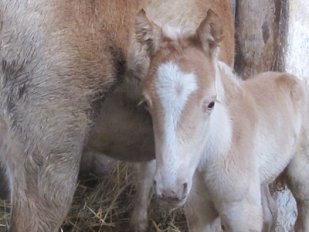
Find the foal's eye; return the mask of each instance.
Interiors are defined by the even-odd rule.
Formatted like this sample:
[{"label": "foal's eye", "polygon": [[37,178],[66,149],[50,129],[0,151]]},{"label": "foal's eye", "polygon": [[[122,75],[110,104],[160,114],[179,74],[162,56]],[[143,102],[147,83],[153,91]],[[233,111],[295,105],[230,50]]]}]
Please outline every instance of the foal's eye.
[{"label": "foal's eye", "polygon": [[213,109],[214,105],[215,107],[215,102],[213,101],[208,104],[208,109]]},{"label": "foal's eye", "polygon": [[207,97],[206,100],[205,98],[202,104],[202,108],[205,113],[210,113],[213,109],[215,105],[216,101],[216,96],[209,96],[211,97]]}]

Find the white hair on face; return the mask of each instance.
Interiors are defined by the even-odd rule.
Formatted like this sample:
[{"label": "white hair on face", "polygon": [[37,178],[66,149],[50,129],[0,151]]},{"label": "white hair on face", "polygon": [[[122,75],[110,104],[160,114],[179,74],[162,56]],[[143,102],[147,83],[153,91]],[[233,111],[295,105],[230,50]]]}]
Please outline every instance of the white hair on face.
[{"label": "white hair on face", "polygon": [[188,98],[197,88],[196,76],[192,73],[187,73],[183,72],[175,62],[166,62],[168,63],[161,64],[158,68],[158,78],[156,82],[156,90],[162,105],[164,112],[164,127],[166,131],[166,135],[168,140],[174,140],[174,134],[177,123],[180,117]]}]

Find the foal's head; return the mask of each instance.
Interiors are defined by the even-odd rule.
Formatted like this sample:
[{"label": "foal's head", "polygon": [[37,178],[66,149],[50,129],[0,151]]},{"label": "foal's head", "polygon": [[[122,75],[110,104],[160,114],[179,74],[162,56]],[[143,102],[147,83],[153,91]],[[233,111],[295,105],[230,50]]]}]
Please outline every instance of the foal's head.
[{"label": "foal's head", "polygon": [[222,38],[222,29],[218,17],[213,11],[209,10],[206,17],[193,35],[183,35],[176,30],[166,31],[147,18],[143,9],[136,18],[136,33],[137,39],[147,51],[150,61],[148,73],[143,84],[143,92],[145,103],[152,117],[155,137],[155,144],[157,167],[154,183],[155,191],[158,197],[178,205],[183,204],[191,188],[193,175],[197,167],[207,139],[207,132],[218,101],[218,88],[216,82],[216,54],[218,45]]}]

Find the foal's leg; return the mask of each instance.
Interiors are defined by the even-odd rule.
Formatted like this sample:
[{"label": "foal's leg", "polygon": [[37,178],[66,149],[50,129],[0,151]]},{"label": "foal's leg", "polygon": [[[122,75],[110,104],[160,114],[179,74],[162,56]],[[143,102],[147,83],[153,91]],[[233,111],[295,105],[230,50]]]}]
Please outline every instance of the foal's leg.
[{"label": "foal's leg", "polygon": [[236,232],[258,232],[262,231],[263,223],[263,215],[261,203],[261,195],[260,185],[255,183],[258,181],[253,181],[250,185],[248,193],[244,196],[242,200],[231,202],[226,201],[226,202],[222,204],[220,215],[222,226],[223,231]]},{"label": "foal's leg", "polygon": [[262,200],[263,216],[263,232],[271,232],[275,230],[275,228],[277,217],[278,212],[277,205],[270,192],[269,187],[267,184],[265,184],[261,186],[261,196]]},{"label": "foal's leg", "polygon": [[205,186],[201,178],[196,174],[193,180],[194,180],[192,188],[187,200],[185,204],[184,210],[187,221],[189,232],[217,232],[221,231],[221,222],[213,203],[209,200]]},{"label": "foal's leg", "polygon": [[148,224],[148,208],[152,195],[152,191],[153,179],[155,172],[156,164],[155,160],[144,163],[136,164],[137,169],[136,174],[137,184],[136,182],[137,190],[135,199],[135,203],[130,223],[135,232],[143,232],[147,230]]},{"label": "foal's leg", "polygon": [[298,214],[295,226],[295,231],[300,232],[309,232],[309,166],[308,157],[303,153],[301,154],[297,154],[287,168],[288,180],[289,187],[293,194],[296,200],[298,212]]},{"label": "foal's leg", "polygon": [[236,232],[258,232],[262,231],[263,224],[262,207],[256,204],[250,204],[247,200],[243,200],[245,201],[236,202],[226,205],[226,210],[221,214],[220,214],[222,226],[223,231]]},{"label": "foal's leg", "polygon": [[214,207],[213,203],[205,199],[204,200],[205,194],[199,196],[197,195],[188,198],[184,208],[186,218],[189,230],[189,232],[220,232],[221,230],[221,222],[217,212]]}]

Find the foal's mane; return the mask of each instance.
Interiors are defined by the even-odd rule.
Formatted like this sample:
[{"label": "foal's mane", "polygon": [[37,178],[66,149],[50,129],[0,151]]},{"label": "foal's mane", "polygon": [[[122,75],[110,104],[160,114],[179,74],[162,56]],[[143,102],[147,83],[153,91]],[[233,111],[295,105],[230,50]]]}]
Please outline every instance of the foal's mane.
[{"label": "foal's mane", "polygon": [[225,63],[219,60],[216,60],[215,63],[217,66],[218,77],[216,78],[220,78],[223,86],[225,98],[225,102],[228,103],[232,98],[237,96],[242,90],[241,85],[243,81],[243,80],[236,75],[232,68]]},{"label": "foal's mane", "polygon": [[218,70],[219,68],[220,73],[224,75],[234,82],[239,85],[241,80],[236,74],[232,68],[225,63],[219,60],[217,60]]}]

